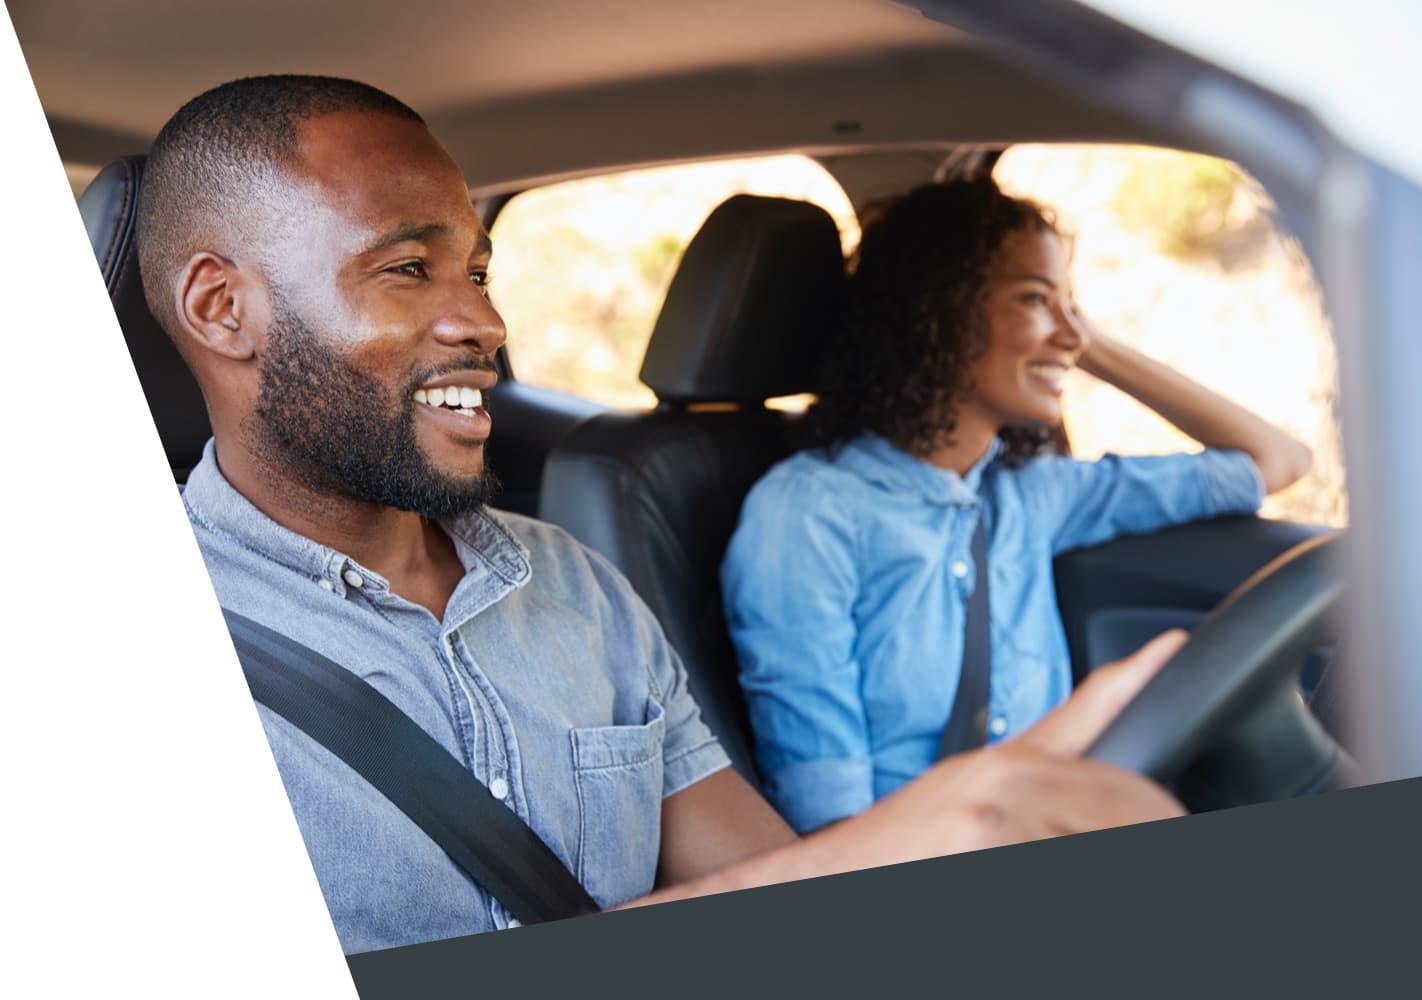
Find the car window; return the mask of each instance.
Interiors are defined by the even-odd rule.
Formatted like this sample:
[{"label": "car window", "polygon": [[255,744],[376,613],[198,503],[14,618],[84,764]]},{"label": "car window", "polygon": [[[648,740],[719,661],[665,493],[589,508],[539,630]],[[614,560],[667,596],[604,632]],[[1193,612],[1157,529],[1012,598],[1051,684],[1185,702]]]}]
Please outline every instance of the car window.
[{"label": "car window", "polygon": [[[993,171],[1003,189],[1050,205],[1072,244],[1072,272],[1077,302],[1097,326],[1250,408],[1299,437],[1314,450],[1313,470],[1303,480],[1265,500],[1264,515],[1340,526],[1347,522],[1347,502],[1336,415],[1336,356],[1316,279],[1298,243],[1277,223],[1273,204],[1260,185],[1230,162],[1206,156],[1142,147],[1023,145],[1007,149]],[[1107,451],[1142,454],[1199,447],[1136,401],[1085,375],[1074,373],[1066,389],[1066,420],[1073,452],[1092,459]]]},{"label": "car window", "polygon": [[516,378],[620,408],[644,408],[655,404],[655,397],[636,377],[667,287],[683,251],[710,212],[725,199],[739,193],[796,198],[823,206],[835,220],[847,249],[858,241],[858,222],[845,192],[821,165],[804,155],[781,155],[652,168],[559,183],[528,190],[512,198],[499,214],[490,232],[494,241],[492,296],[509,329],[508,353]]}]

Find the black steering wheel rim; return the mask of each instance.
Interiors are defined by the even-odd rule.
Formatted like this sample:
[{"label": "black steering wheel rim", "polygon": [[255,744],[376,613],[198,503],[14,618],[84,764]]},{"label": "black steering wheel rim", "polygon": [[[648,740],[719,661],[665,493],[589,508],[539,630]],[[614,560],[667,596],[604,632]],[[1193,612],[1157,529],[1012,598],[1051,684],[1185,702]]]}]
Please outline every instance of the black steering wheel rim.
[{"label": "black steering wheel rim", "polygon": [[[1298,773],[1320,770],[1325,755],[1344,756],[1292,692],[1301,659],[1333,632],[1346,585],[1335,567],[1343,536],[1334,533],[1305,541],[1256,572],[1201,622],[1189,640],[1102,732],[1085,756],[1140,773],[1170,786],[1193,764],[1234,740],[1232,755],[1270,763],[1273,773],[1249,782],[1251,798],[1279,798],[1317,789],[1318,778],[1300,782]],[[1252,714],[1273,716],[1267,732],[1240,737]],[[1290,747],[1274,746],[1282,739],[1307,759],[1287,760]]]}]

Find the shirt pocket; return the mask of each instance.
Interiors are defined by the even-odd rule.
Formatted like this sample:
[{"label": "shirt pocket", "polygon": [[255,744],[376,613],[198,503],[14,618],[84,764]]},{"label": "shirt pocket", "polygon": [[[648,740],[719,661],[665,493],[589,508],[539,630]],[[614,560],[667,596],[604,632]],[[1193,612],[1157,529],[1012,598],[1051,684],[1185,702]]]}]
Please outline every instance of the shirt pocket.
[{"label": "shirt pocket", "polygon": [[653,888],[660,845],[660,824],[663,782],[664,709],[656,699],[648,698],[644,724],[572,729],[571,738],[575,781],[580,814],[577,878],[600,905],[606,907],[643,895]]}]

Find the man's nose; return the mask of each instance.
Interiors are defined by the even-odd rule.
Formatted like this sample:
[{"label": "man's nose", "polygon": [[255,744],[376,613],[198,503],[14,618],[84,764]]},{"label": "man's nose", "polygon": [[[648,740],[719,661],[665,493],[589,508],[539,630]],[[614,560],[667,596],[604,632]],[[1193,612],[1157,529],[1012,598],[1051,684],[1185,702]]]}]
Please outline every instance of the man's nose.
[{"label": "man's nose", "polygon": [[452,346],[474,346],[481,354],[492,355],[506,340],[505,324],[484,291],[473,283],[466,281],[461,288],[452,291],[445,301],[441,315],[434,325],[434,336],[442,343]]}]

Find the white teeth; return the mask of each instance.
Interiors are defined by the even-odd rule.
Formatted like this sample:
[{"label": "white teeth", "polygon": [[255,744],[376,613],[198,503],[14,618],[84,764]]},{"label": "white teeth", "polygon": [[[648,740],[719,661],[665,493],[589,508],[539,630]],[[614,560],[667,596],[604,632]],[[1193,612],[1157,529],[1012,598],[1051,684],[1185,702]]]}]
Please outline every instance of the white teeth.
[{"label": "white teeth", "polygon": [[414,394],[415,401],[438,407],[446,407],[467,416],[472,416],[482,404],[482,394],[480,390],[468,387],[448,387],[450,388],[417,389]]}]

